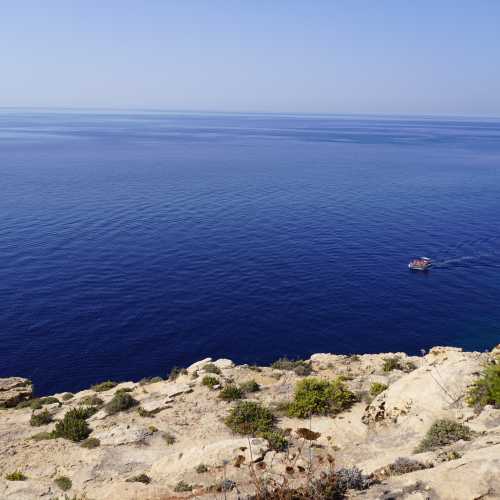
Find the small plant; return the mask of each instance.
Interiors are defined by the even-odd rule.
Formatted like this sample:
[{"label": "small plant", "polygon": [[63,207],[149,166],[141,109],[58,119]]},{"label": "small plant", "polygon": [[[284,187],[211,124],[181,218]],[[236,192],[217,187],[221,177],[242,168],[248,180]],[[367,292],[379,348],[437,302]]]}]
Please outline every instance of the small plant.
[{"label": "small plant", "polygon": [[458,452],[454,450],[442,450],[436,457],[438,462],[446,462],[458,459],[462,457],[462,455]]},{"label": "small plant", "polygon": [[371,384],[369,392],[371,396],[375,397],[387,389],[389,387],[385,384],[377,382],[375,382]]},{"label": "small plant", "polygon": [[66,476],[60,476],[55,479],[54,482],[62,491],[66,491],[70,490],[72,486],[72,482],[70,478]]},{"label": "small plant", "polygon": [[284,432],[280,430],[276,430],[274,431],[269,431],[261,433],[260,436],[268,441],[269,447],[272,451],[280,452],[284,451],[288,449],[289,443]]},{"label": "small plant", "polygon": [[115,394],[125,393],[129,393],[133,392],[133,388],[127,387],[123,387],[116,390]]},{"label": "small plant", "polygon": [[156,426],[152,425],[150,425],[149,427],[148,425],[148,430],[153,433],[154,433],[158,432],[158,428]]},{"label": "small plant", "polygon": [[260,432],[268,432],[274,429],[275,418],[271,411],[258,403],[250,401],[240,401],[235,407],[231,409],[229,416],[225,420],[226,425],[235,433],[246,435],[251,435]]},{"label": "small plant", "polygon": [[403,367],[401,363],[401,358],[398,356],[395,356],[391,357],[383,358],[384,363],[382,368],[384,372],[389,372],[397,369],[399,370],[403,370]]},{"label": "small plant", "polygon": [[288,414],[291,402],[286,400],[283,400],[279,401],[279,400],[271,403],[270,408],[275,415],[280,416],[287,416]]},{"label": "small plant", "polygon": [[236,386],[234,385],[227,385],[221,390],[219,394],[219,398],[224,400],[227,401],[232,401],[237,400],[242,398],[243,394],[242,390]]},{"label": "small plant", "polygon": [[460,440],[470,440],[474,434],[472,430],[466,425],[448,419],[436,420],[427,432],[424,438],[414,452],[418,453],[435,450],[436,449],[453,443]]},{"label": "small plant", "polygon": [[54,437],[61,437],[76,442],[82,441],[88,437],[91,431],[85,419],[90,416],[88,408],[89,409],[93,407],[89,407],[87,408],[82,408],[72,409],[67,412],[62,420],[56,423],[55,431],[53,431]]},{"label": "small plant", "polygon": [[140,417],[147,418],[154,418],[154,417],[157,412],[158,411],[148,411],[143,408],[139,406],[137,409],[137,411]]},{"label": "small plant", "polygon": [[143,473],[138,475],[137,475],[127,479],[126,481],[129,482],[139,482],[144,484],[148,484],[151,482],[151,478],[147,475]]},{"label": "small plant", "polygon": [[427,469],[432,467],[432,465],[428,465],[423,463],[419,461],[408,458],[403,458],[399,457],[394,463],[390,464],[387,468],[387,473],[390,475],[400,475],[416,471],[421,470]]},{"label": "small plant", "polygon": [[42,432],[32,435],[30,439],[31,439],[38,442],[39,441],[53,439],[56,437],[53,432]]},{"label": "small plant", "polygon": [[312,365],[310,361],[300,360],[291,360],[285,357],[279,359],[271,364],[271,368],[279,370],[293,371],[299,376],[309,376],[312,372]]},{"label": "small plant", "polygon": [[179,481],[176,485],[174,489],[175,492],[187,492],[192,491],[193,487],[194,486],[190,485],[183,481]]},{"label": "small plant", "polygon": [[188,373],[186,369],[185,368],[181,368],[174,366],[171,370],[169,376],[168,375],[168,380],[173,381],[177,379],[180,375],[184,375]]},{"label": "small plant", "polygon": [[215,364],[211,363],[209,363],[205,365],[204,364],[203,371],[207,373],[217,374],[221,374],[221,371]]},{"label": "small plant", "polygon": [[260,391],[260,385],[253,379],[248,381],[247,381],[240,384],[240,389],[245,393],[252,393]]},{"label": "small plant", "polygon": [[137,405],[137,401],[127,392],[117,392],[109,402],[105,405],[105,409],[108,415],[112,415],[122,411],[124,411],[136,405]]},{"label": "small plant", "polygon": [[87,419],[92,416],[98,411],[97,407],[93,406],[81,406],[83,407],[74,408],[67,413],[71,412],[75,417],[86,420]]},{"label": "small plant", "polygon": [[72,393],[67,392],[62,395],[62,400],[65,401],[71,400],[74,396],[74,394]]},{"label": "small plant", "polygon": [[199,464],[195,469],[195,471],[199,474],[205,473],[208,472],[208,467],[204,464]]},{"label": "small plant", "polygon": [[148,385],[154,383],[163,381],[162,377],[157,376],[155,377],[150,377],[144,378],[139,381],[139,385],[141,386]]},{"label": "small plant", "polygon": [[100,439],[90,437],[81,442],[80,446],[87,449],[92,449],[96,448],[100,446]]},{"label": "small plant", "polygon": [[13,481],[23,481],[27,479],[27,476],[26,476],[22,473],[19,471],[15,471],[5,476],[6,480]]},{"label": "small plant", "polygon": [[308,378],[301,381],[296,385],[294,399],[290,405],[288,411],[290,417],[306,418],[312,415],[335,415],[346,409],[350,408],[357,399],[355,395],[349,390],[341,380],[337,379],[333,381],[329,382],[313,378]]},{"label": "small plant", "polygon": [[20,402],[16,407],[17,409],[30,408],[33,410],[37,410],[42,408],[45,405],[57,403],[61,402],[55,397],[50,396],[48,397],[36,398]]},{"label": "small plant", "polygon": [[469,390],[467,396],[467,401],[468,405],[478,408],[482,408],[487,405],[492,405],[496,408],[500,408],[500,364],[496,364],[485,368],[481,376],[472,386]]},{"label": "small plant", "polygon": [[357,362],[361,360],[360,356],[356,354],[352,355],[348,358],[353,362]]},{"label": "small plant", "polygon": [[104,403],[104,401],[98,396],[94,394],[95,395],[90,395],[86,396],[79,401],[78,404],[81,405],[92,406],[101,407]]},{"label": "small plant", "polygon": [[163,434],[163,438],[165,442],[168,446],[173,445],[176,441],[176,439],[174,435],[170,433],[166,432]]},{"label": "small plant", "polygon": [[220,384],[220,382],[217,378],[212,376],[207,375],[203,377],[202,381],[202,385],[206,386],[212,389],[214,387]]},{"label": "small plant", "polygon": [[119,383],[114,381],[108,380],[92,386],[91,387],[90,389],[96,392],[104,392],[114,388]]},{"label": "small plant", "polygon": [[44,410],[38,414],[34,413],[32,414],[30,420],[30,425],[33,426],[39,426],[46,425],[52,422],[52,417],[48,411]]}]

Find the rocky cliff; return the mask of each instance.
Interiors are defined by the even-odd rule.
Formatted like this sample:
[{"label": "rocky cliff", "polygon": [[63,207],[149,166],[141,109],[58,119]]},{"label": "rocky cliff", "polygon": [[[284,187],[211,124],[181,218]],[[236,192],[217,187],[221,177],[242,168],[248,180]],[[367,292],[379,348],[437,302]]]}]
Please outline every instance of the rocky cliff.
[{"label": "rocky cliff", "polygon": [[419,358],[402,353],[354,355],[317,354],[302,362],[281,361],[269,367],[235,365],[229,360],[205,359],[171,375],[168,380],[156,378],[135,382],[105,383],[75,394],[66,393],[38,399],[32,397],[30,381],[20,378],[0,379],[0,498],[6,500],[71,498],[101,500],[197,498],[331,498],[500,499],[500,408],[483,390],[498,391],[498,386],[478,386],[486,370],[499,364],[499,348],[489,353],[467,352],[455,348],[437,347]]}]

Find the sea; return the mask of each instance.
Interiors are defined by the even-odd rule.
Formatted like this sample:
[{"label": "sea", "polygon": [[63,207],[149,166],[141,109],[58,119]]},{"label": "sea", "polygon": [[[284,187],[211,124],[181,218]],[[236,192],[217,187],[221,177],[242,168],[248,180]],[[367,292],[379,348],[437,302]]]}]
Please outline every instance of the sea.
[{"label": "sea", "polygon": [[[267,364],[280,357],[303,358],[322,351],[343,354],[404,351],[415,355],[438,344],[482,351],[500,343],[500,119],[434,117],[188,113],[150,111],[0,110],[0,376],[31,377],[38,394],[80,390],[103,380],[137,380],[146,376],[167,376],[174,366],[183,367],[204,357],[229,358],[238,363]],[[429,272],[411,272],[407,266],[410,259],[424,255],[435,263]]]}]

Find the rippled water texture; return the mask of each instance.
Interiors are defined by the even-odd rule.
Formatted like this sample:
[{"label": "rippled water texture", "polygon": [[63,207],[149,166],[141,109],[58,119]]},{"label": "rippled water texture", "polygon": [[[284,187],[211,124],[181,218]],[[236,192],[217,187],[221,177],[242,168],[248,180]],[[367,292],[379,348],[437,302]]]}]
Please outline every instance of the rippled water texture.
[{"label": "rippled water texture", "polygon": [[[137,379],[146,375],[165,375],[173,365],[182,366],[206,356],[225,356],[241,362],[269,362],[280,356],[307,356],[315,352],[416,351],[443,344],[482,350],[500,341],[500,129],[499,121],[332,117],[219,115],[28,113],[3,111],[0,115],[0,375],[31,376],[40,393],[82,388],[102,379]],[[438,263],[428,274],[411,272],[406,268],[410,257],[425,255]]]}]

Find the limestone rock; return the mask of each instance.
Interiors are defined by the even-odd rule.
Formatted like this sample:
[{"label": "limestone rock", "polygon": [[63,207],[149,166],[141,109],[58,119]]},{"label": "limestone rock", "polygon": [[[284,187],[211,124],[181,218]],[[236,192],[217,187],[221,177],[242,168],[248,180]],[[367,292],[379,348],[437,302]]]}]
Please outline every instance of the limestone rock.
[{"label": "limestone rock", "polygon": [[229,359],[217,359],[213,364],[222,370],[225,369],[233,368],[235,366],[233,361]]},{"label": "limestone rock", "polygon": [[140,426],[123,424],[119,424],[114,426],[96,431],[91,434],[91,437],[99,439],[102,446],[116,446],[130,444],[143,443],[148,437],[152,435],[152,431]]},{"label": "limestone rock", "polygon": [[203,366],[207,364],[212,362],[212,358],[209,357],[194,363],[187,368],[187,372],[190,374],[199,370],[203,368]]},{"label": "limestone rock", "polygon": [[30,380],[22,377],[11,377],[7,378],[0,378],[0,408],[4,407],[7,408],[16,406],[21,401],[29,399],[32,397],[32,384]]}]

